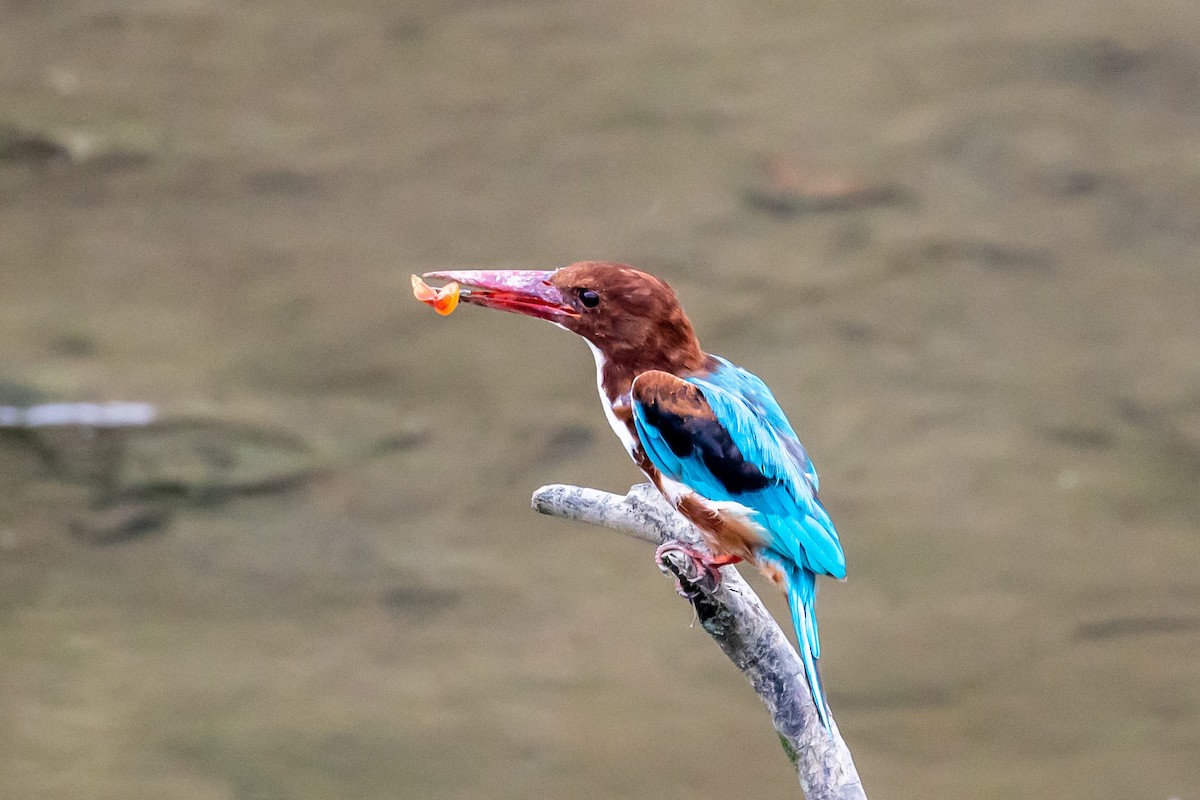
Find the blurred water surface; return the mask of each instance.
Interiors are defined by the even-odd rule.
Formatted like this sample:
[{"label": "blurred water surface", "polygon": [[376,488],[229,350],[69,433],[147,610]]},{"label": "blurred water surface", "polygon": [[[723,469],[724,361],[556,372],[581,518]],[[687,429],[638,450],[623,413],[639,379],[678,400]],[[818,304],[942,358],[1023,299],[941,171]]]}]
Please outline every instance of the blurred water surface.
[{"label": "blurred water surface", "polygon": [[[602,421],[587,349],[545,325],[468,308],[443,321],[408,298],[408,273],[448,267],[553,266],[584,258],[620,259],[656,271],[676,285],[708,348],[757,371],[774,388],[812,452],[848,554],[850,580],[824,586],[820,606],[827,690],[871,796],[879,797],[1200,798],[1200,6],[1194,3],[982,2],[409,2],[8,0],[0,9],[0,404],[125,400],[155,403],[162,423],[118,441],[83,430],[0,434],[0,796],[18,798],[677,798],[796,795],[789,768],[753,694],[690,619],[643,545],[534,516],[527,497],[541,483],[574,482],[620,490],[639,477]],[[99,520],[94,505],[126,503]]]}]

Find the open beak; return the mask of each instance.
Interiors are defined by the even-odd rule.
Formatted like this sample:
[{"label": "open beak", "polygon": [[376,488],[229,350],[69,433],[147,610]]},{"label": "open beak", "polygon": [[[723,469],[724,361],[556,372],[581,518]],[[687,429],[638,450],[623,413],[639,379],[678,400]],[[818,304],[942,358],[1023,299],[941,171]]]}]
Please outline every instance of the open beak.
[{"label": "open beak", "polygon": [[467,271],[432,271],[425,274],[425,278],[457,282],[462,286],[459,299],[463,302],[553,321],[565,317],[580,317],[579,312],[569,304],[560,290],[550,282],[553,271],[517,270],[489,270]]}]

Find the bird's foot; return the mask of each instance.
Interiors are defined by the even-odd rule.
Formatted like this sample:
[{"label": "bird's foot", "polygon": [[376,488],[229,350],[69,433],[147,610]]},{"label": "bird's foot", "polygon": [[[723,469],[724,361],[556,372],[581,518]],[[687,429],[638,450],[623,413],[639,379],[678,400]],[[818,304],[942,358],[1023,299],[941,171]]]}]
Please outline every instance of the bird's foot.
[{"label": "bird's foot", "polygon": [[[655,560],[664,571],[671,569],[664,564],[667,553],[679,553],[690,559],[694,567],[694,572],[700,577],[694,584],[709,592],[714,591],[721,581],[720,567],[741,562],[741,557],[728,554],[717,556],[697,550],[679,542],[672,541],[659,546],[655,553]],[[696,596],[696,591],[684,587],[675,569],[670,570],[676,575],[675,588],[679,595],[690,600]]]}]

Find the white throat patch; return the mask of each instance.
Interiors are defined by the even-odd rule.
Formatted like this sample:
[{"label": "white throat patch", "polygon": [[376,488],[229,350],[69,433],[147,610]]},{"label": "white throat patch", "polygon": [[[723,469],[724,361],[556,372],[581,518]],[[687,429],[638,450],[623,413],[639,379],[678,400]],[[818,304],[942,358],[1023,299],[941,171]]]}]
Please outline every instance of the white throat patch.
[{"label": "white throat patch", "polygon": [[[609,399],[603,388],[603,371],[606,361],[602,352],[592,343],[584,338],[595,359],[597,370],[597,386],[605,416],[614,432],[620,440],[632,458],[637,447],[637,443],[626,425],[617,418]],[[630,400],[629,396],[616,399],[618,403],[628,404]]]}]

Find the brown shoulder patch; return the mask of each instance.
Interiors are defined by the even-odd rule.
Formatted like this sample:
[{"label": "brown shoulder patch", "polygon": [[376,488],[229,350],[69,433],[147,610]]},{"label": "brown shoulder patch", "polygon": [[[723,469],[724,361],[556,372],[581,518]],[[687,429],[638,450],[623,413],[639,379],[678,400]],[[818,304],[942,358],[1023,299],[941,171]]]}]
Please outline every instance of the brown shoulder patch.
[{"label": "brown shoulder patch", "polygon": [[633,381],[632,396],[635,402],[654,407],[660,411],[678,417],[713,421],[717,418],[699,388],[669,373],[656,370],[641,373]]}]

